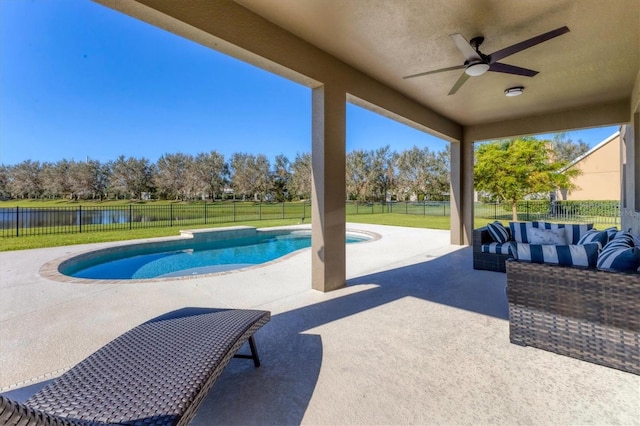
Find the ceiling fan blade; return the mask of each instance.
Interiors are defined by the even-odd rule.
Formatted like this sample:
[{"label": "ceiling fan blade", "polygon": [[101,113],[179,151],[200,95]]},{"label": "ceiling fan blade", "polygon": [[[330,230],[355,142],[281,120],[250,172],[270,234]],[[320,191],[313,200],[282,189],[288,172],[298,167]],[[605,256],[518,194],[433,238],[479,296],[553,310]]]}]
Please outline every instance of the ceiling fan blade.
[{"label": "ceiling fan blade", "polygon": [[494,63],[504,58],[536,45],[543,42],[566,33],[570,31],[568,27],[564,25],[564,27],[559,28],[524,41],[494,52],[490,55],[490,63]]},{"label": "ceiling fan blade", "polygon": [[402,77],[403,79],[407,79],[426,75],[431,74],[437,73],[454,70],[461,69],[465,68],[465,65],[458,65],[460,66],[455,66],[436,70],[419,73]]},{"label": "ceiling fan blade", "polygon": [[450,36],[467,61],[472,61],[483,60],[480,56],[467,40],[460,34],[451,34]]},{"label": "ceiling fan blade", "polygon": [[533,70],[515,66],[502,63],[495,62],[490,65],[489,71],[519,75],[531,77],[535,76],[539,72]]},{"label": "ceiling fan blade", "polygon": [[456,93],[459,89],[470,77],[469,75],[463,72],[459,79],[456,82],[448,94],[448,95],[452,95]]}]

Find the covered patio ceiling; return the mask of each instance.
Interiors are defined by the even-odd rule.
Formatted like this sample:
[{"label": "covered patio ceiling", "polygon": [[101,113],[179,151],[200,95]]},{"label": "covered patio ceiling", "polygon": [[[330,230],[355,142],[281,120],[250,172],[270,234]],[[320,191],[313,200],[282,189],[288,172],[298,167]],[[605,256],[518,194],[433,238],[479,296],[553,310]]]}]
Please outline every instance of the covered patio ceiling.
[{"label": "covered patio ceiling", "polygon": [[[618,0],[607,2],[596,0],[479,1],[459,0],[413,0],[403,1],[381,0],[236,0],[242,5],[293,34],[434,111],[464,126],[473,126],[531,116],[620,102],[627,104],[640,67],[640,3],[636,0]],[[570,32],[505,58],[500,62],[540,71],[534,78],[494,72],[469,79],[456,94],[449,96],[449,91],[464,70],[455,70],[408,79],[403,76],[464,64],[464,58],[449,35],[459,33],[468,40],[477,36],[486,37],[480,49],[485,55],[566,25]],[[504,90],[514,86],[525,86],[524,95],[514,98],[505,97]]]},{"label": "covered patio ceiling", "polygon": [[[234,0],[193,0],[176,2],[171,0],[95,0],[101,3],[311,87],[319,86],[348,68],[404,96],[429,112],[429,117],[417,119],[352,91],[352,101],[451,141],[472,141],[522,134],[529,134],[626,123],[637,109],[640,97],[640,3],[636,0],[618,0],[607,2],[596,0],[479,1],[459,0]],[[463,70],[455,70],[408,79],[403,76],[464,64],[464,58],[449,35],[459,33],[468,40],[479,35],[485,38],[479,50],[488,54],[566,25],[570,32],[504,58],[499,62],[539,71],[535,77],[529,77],[493,72],[470,78],[455,95],[447,95]],[[524,86],[524,95],[511,98],[504,96],[505,88]],[[342,81],[362,78],[352,74]]]}]

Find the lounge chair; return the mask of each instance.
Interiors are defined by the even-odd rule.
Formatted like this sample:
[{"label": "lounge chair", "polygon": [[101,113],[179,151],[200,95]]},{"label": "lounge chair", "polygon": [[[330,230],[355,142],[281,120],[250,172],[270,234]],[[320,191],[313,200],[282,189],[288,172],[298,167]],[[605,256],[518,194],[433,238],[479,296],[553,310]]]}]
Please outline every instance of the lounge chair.
[{"label": "lounge chair", "polygon": [[[104,424],[185,425],[193,418],[198,407],[216,380],[233,357],[252,359],[257,368],[260,364],[252,334],[271,319],[268,311],[227,309],[184,309],[164,316],[135,327],[98,350],[38,392],[22,404],[0,395],[0,425],[81,425]],[[235,354],[247,340],[250,346],[251,355]]]}]

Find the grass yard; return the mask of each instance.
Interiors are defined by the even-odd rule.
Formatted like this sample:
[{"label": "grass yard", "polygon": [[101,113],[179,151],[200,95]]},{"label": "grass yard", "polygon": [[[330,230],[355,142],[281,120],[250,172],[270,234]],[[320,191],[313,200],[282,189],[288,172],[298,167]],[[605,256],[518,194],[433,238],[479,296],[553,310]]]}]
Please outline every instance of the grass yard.
[{"label": "grass yard", "polygon": [[[220,227],[245,225],[259,227],[271,227],[301,224],[300,219],[288,219],[282,220],[276,219],[274,220],[250,221],[210,225],[178,226],[171,226],[128,230],[85,232],[81,233],[61,234],[4,238],[0,239],[0,251],[7,251],[92,243],[129,240],[171,236],[179,235],[179,231],[183,229],[214,228]],[[449,217],[443,217],[419,216],[389,213],[373,214],[349,215],[346,218],[348,222],[357,223],[363,223],[435,229],[449,229]],[[305,223],[310,223],[308,218]]]},{"label": "grass yard", "polygon": [[[139,229],[136,221],[132,229],[126,223],[113,225],[111,230],[99,230],[99,225],[86,225],[82,227],[83,232],[66,233],[62,230],[47,230],[47,232],[61,232],[56,234],[0,238],[0,251],[8,251],[91,243],[141,239],[179,235],[181,229],[213,228],[238,225],[265,227],[293,225],[303,222],[310,223],[310,206],[300,203],[261,204],[250,202],[222,203],[190,203],[163,201],[130,203],[139,207],[139,211],[149,211],[160,226]],[[402,205],[395,206],[400,211],[392,213],[379,212],[382,206],[347,204],[346,209],[346,222],[450,230],[450,218],[448,212],[442,211],[442,207]],[[11,201],[0,202],[0,208],[23,207],[60,207],[69,208],[73,211],[80,206],[85,211],[102,207],[120,207],[128,209],[124,201],[86,202],[76,202],[56,200],[45,201],[35,200],[22,200],[21,202]],[[491,217],[475,217],[474,228],[481,227],[495,220]],[[603,229],[613,225],[609,222],[594,220],[594,228]],[[201,221],[203,216],[209,218],[206,225]],[[503,224],[508,225],[508,220],[502,220]]]}]

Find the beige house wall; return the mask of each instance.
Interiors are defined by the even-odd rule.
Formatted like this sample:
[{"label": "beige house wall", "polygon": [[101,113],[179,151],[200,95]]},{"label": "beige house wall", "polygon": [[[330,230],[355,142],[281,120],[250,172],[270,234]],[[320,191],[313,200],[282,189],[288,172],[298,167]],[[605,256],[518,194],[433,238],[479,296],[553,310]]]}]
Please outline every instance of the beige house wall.
[{"label": "beige house wall", "polygon": [[620,159],[620,132],[609,138],[574,164],[568,169],[578,169],[582,173],[571,181],[578,187],[567,194],[565,190],[561,195],[561,199],[566,200],[620,200],[621,190],[620,180],[621,176]]}]

